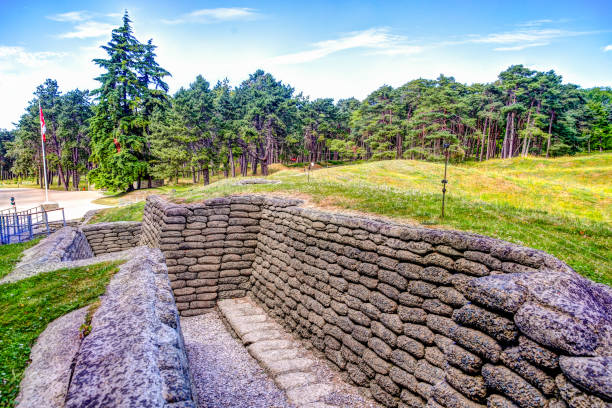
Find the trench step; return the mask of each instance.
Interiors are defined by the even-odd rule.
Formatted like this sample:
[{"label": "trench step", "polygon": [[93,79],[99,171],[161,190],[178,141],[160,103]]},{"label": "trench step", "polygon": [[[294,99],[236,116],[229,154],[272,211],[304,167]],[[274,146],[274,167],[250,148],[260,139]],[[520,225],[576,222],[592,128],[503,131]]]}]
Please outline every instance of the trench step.
[{"label": "trench step", "polygon": [[248,297],[218,300],[217,306],[221,314],[249,352],[269,374],[274,380],[278,387],[284,391],[289,402],[300,408],[353,407],[379,407],[376,403],[361,396],[355,387],[349,385],[309,351],[277,322],[268,316],[263,309]]}]

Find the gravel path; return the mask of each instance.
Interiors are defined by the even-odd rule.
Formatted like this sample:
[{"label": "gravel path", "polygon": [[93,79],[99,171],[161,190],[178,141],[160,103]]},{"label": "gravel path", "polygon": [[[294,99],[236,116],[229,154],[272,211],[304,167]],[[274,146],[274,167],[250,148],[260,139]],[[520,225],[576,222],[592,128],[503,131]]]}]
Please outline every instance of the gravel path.
[{"label": "gravel path", "polygon": [[192,375],[200,408],[228,408],[233,407],[270,408],[293,407],[287,400],[285,395],[266,374],[256,361],[249,354],[239,341],[232,337],[215,311],[204,315],[181,318],[181,325]]},{"label": "gravel path", "polygon": [[105,254],[94,257],[74,261],[52,262],[48,262],[40,264],[25,265],[20,267],[19,263],[12,272],[0,280],[0,285],[6,283],[14,282],[23,279],[42,273],[52,271],[63,268],[71,268],[85,266],[95,264],[102,262],[118,260],[127,260],[131,258],[134,251],[138,251],[138,246],[127,250]]}]

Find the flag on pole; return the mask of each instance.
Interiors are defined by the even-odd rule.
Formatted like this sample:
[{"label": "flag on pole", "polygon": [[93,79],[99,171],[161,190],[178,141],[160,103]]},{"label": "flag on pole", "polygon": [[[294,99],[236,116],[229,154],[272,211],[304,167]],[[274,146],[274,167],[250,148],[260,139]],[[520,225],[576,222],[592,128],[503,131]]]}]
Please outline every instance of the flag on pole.
[{"label": "flag on pole", "polygon": [[42,108],[39,102],[40,119],[41,131],[43,142],[46,142],[46,135],[45,137],[46,131],[46,127],[43,114]]},{"label": "flag on pole", "polygon": [[45,203],[49,203],[48,192],[48,187],[46,161],[45,149],[46,135],[45,137],[46,131],[46,127],[43,114],[41,105],[39,99],[39,106],[41,133],[42,138],[41,139],[41,145],[43,164],[43,171],[42,175],[44,175],[43,180],[44,178],[45,192]]}]

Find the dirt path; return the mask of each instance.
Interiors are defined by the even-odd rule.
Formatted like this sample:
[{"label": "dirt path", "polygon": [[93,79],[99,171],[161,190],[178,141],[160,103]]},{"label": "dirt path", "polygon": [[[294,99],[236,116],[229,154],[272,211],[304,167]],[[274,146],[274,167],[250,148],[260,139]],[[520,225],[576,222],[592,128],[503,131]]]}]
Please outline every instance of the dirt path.
[{"label": "dirt path", "polygon": [[[98,191],[65,191],[49,190],[49,201],[58,203],[60,207],[64,207],[65,217],[67,220],[81,218],[87,211],[102,208],[107,208],[107,206],[92,203],[92,201],[102,196],[102,193]],[[0,209],[10,208],[10,197],[15,197],[16,206],[18,211],[29,209],[37,206],[45,201],[45,197],[44,190],[40,189],[26,188],[9,188],[5,189],[0,189]],[[50,213],[50,221],[61,218],[61,212]]]}]

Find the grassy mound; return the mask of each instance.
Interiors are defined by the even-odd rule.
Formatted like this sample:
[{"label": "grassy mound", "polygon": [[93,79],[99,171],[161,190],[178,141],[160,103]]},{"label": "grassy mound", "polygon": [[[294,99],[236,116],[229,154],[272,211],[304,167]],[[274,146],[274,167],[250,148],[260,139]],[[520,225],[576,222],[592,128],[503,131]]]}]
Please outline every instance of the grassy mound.
[{"label": "grassy mound", "polygon": [[[444,167],[442,163],[402,160],[370,162],[319,169],[311,172],[309,180],[303,169],[285,169],[268,176],[283,183],[270,185],[236,185],[236,179],[221,180],[205,187],[200,185],[183,185],[163,188],[157,191],[176,201],[192,201],[238,193],[259,193],[282,194],[307,198],[319,206],[382,215],[404,222],[418,223],[439,228],[449,228],[469,231],[502,239],[549,252],[567,263],[580,273],[597,282],[612,283],[612,152],[550,159],[540,158],[520,158],[454,165],[449,165],[446,218],[440,219],[441,187]],[[140,206],[106,209],[102,215],[109,220],[140,219]]]}]

